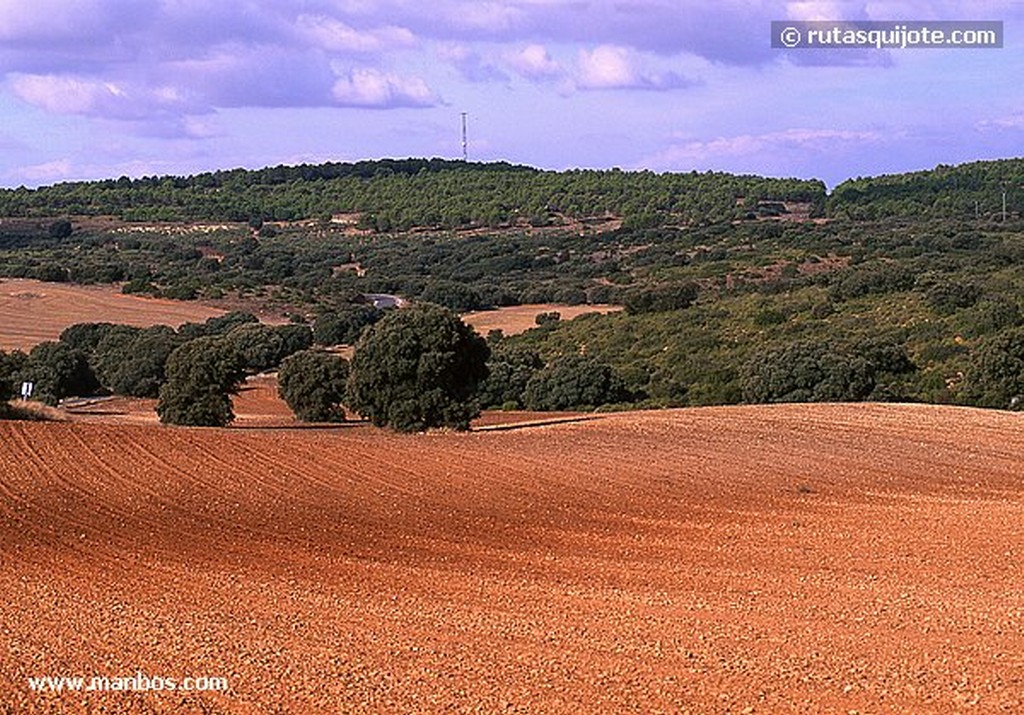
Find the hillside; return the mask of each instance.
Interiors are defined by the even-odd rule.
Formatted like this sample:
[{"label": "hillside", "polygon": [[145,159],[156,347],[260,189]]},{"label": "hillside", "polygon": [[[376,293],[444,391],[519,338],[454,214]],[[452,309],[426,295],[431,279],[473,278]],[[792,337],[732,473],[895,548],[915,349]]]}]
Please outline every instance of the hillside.
[{"label": "hillside", "polygon": [[307,220],[356,213],[361,215],[361,226],[383,231],[419,227],[454,229],[461,227],[524,223],[543,225],[569,218],[588,218],[608,213],[637,218],[660,213],[682,222],[728,218],[737,213],[737,198],[755,209],[759,200],[806,202],[822,207],[825,187],[820,181],[785,180],[717,173],[664,174],[598,170],[546,171],[503,163],[478,163],[412,158],[408,159],[275,167],[251,171],[238,169],[184,177],[154,177],[60,184],[35,190],[23,189],[0,191],[0,216],[35,217],[72,216],[114,216],[133,221],[190,221]]},{"label": "hillside", "polygon": [[[0,651],[0,711],[243,713],[312,710],[337,712],[432,711],[954,712],[973,705],[987,711],[1020,708],[1021,613],[1017,603],[1023,498],[1019,469],[1024,440],[1014,414],[924,406],[841,405],[735,408],[620,414],[582,423],[501,432],[404,436],[364,430],[197,430],[85,424],[0,423],[0,612],[5,644]],[[26,686],[28,676],[131,676],[140,670],[152,677],[215,676],[228,678],[230,693],[36,693]]]},{"label": "hillside", "polygon": [[932,170],[893,175],[852,179],[838,185],[828,200],[829,215],[861,219],[875,219],[885,217],[961,219],[983,217],[1002,219],[1004,191],[1007,215],[1019,216],[1024,208],[1024,159],[1008,159],[1006,160],[973,162],[955,166],[939,166]]},{"label": "hillside", "polygon": [[[579,352],[614,368],[628,390],[627,405],[665,407],[784,401],[901,401],[1000,407],[1024,404],[1024,354],[1017,350],[1024,325],[1024,223],[1020,216],[1021,160],[981,162],[917,173],[846,181],[826,199],[821,182],[717,174],[598,171],[547,172],[526,167],[410,159],[73,184],[0,193],[0,210],[25,216],[0,220],[0,277],[116,286],[130,294],[200,302],[323,327],[324,344],[353,343],[372,318],[358,303],[369,293],[442,304],[484,325],[491,321],[479,311],[529,304],[573,306],[565,315],[603,304],[625,306],[622,312],[557,323],[506,338],[506,353],[534,351],[545,364]],[[989,199],[1007,187],[1007,220]]]}]

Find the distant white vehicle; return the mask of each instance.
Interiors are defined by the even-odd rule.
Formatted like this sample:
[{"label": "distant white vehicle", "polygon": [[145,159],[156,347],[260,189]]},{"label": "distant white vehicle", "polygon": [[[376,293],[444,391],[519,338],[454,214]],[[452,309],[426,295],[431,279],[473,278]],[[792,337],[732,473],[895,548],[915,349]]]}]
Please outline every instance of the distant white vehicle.
[{"label": "distant white vehicle", "polygon": [[405,300],[398,296],[389,294],[364,294],[364,298],[372,304],[376,309],[384,309],[401,308],[405,304]]}]

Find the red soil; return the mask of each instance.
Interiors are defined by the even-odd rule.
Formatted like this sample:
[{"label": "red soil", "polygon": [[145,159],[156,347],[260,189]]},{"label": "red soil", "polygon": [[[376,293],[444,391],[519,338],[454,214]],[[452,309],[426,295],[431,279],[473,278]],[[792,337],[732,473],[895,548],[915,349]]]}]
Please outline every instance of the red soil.
[{"label": "red soil", "polygon": [[[509,431],[398,436],[367,428],[314,430],[221,430],[71,423],[0,423],[0,713],[43,712],[366,712],[1016,712],[1024,708],[1024,610],[1020,586],[1024,536],[1023,433],[1019,415],[938,407],[861,405],[728,408],[606,415],[589,421]],[[33,693],[28,676],[131,676],[140,670],[152,677],[221,676],[229,680],[229,693]]]}]

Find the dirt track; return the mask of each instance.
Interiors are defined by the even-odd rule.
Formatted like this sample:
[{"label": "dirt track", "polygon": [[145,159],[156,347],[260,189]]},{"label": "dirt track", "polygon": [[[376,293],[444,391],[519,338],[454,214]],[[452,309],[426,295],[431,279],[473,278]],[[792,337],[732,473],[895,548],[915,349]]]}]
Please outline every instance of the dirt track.
[{"label": "dirt track", "polygon": [[[395,436],[370,430],[193,430],[131,425],[0,423],[0,712],[937,712],[1018,712],[1024,709],[1024,483],[1024,429],[1019,415],[945,408],[867,405],[732,408],[612,415],[593,421],[502,432]],[[151,676],[215,675],[229,678],[229,694],[31,693],[26,678],[38,675],[133,675],[140,669]]]}]

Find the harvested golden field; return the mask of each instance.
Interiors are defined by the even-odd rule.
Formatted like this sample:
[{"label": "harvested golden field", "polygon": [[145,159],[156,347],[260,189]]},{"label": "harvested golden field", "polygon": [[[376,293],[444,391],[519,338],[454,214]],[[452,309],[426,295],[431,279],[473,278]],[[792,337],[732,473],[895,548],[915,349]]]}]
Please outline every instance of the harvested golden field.
[{"label": "harvested golden field", "polygon": [[526,305],[503,307],[492,310],[468,313],[461,316],[464,322],[470,325],[479,333],[485,336],[491,329],[501,329],[505,335],[514,335],[536,327],[536,317],[542,313],[558,312],[563,320],[570,320],[586,313],[608,313],[620,311],[624,308],[620,306],[598,304],[588,305],[530,304]]},{"label": "harvested golden field", "polygon": [[[398,436],[370,429],[177,429],[143,425],[0,423],[0,712],[264,713],[269,712],[680,712],[707,713],[861,712],[1018,712],[1024,708],[1024,482],[1024,431],[1019,415],[929,406],[839,405],[722,408],[608,415],[582,422],[491,432]],[[225,677],[228,692],[34,692],[29,677],[131,677],[141,671],[148,678]]]},{"label": "harvested golden field", "polygon": [[87,286],[44,282],[22,279],[5,279],[0,282],[0,350],[22,349],[27,351],[40,342],[57,339],[65,328],[78,322],[109,322],[144,327],[161,324],[176,327],[185,322],[201,322],[211,317],[222,315],[225,311],[198,303],[157,299],[121,294],[117,287],[108,285]]}]

